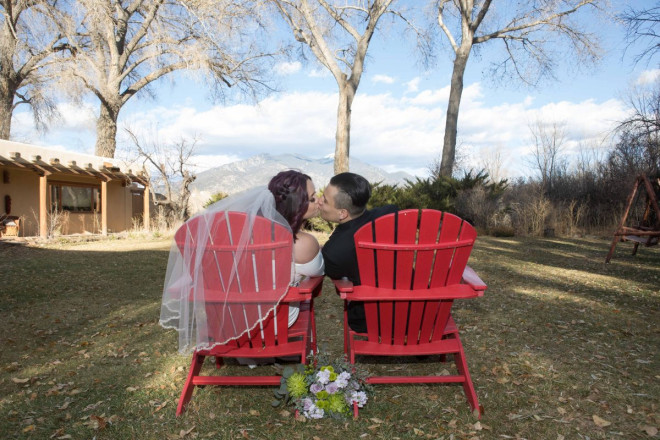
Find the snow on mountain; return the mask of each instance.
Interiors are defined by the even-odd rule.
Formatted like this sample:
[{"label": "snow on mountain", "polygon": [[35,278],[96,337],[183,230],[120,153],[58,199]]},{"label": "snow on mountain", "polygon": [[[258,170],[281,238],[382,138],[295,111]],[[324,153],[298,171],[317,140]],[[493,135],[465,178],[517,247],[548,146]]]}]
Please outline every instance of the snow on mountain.
[{"label": "snow on mountain", "polygon": [[[196,181],[191,185],[192,189],[191,203],[194,211],[201,208],[212,195],[221,192],[231,195],[259,185],[266,185],[272,177],[281,171],[291,169],[300,170],[311,177],[317,189],[324,188],[334,174],[333,167],[334,161],[332,157],[313,159],[300,155],[290,154],[272,155],[265,153],[198,173]],[[386,184],[404,184],[406,179],[414,180],[413,176],[404,172],[390,173],[351,157],[350,161],[351,171],[361,175],[371,182],[382,182]]]}]

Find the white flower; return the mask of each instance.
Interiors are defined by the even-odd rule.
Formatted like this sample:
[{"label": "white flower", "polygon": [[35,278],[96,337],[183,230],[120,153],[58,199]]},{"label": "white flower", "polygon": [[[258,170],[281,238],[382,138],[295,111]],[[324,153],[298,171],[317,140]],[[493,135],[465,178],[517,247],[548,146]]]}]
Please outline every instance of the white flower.
[{"label": "white flower", "polygon": [[331,372],[328,370],[322,370],[324,371],[319,371],[316,375],[319,383],[324,385],[328,383]]},{"label": "white flower", "polygon": [[341,373],[340,373],[337,378],[335,382],[338,388],[345,388],[348,384],[348,382],[351,377],[350,373],[349,373],[345,371]]},{"label": "white flower", "polygon": [[366,404],[368,399],[366,393],[362,391],[353,391],[350,396],[347,400],[350,405],[354,402],[358,403],[357,404],[359,408],[363,407]]},{"label": "white flower", "polygon": [[303,415],[308,418],[317,419],[323,418],[324,416],[324,410],[320,408],[318,408],[315,404],[311,404],[308,410],[304,411]]}]

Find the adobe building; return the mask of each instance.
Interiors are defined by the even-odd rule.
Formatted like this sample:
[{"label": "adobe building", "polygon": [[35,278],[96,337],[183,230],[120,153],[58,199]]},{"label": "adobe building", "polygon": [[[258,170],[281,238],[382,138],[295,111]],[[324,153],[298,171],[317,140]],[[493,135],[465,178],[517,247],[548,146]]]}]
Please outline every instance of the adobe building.
[{"label": "adobe building", "polygon": [[132,228],[135,221],[148,229],[149,225],[151,200],[148,177],[141,173],[136,175],[130,170],[122,170],[123,163],[116,159],[61,151],[22,143],[0,140],[0,235],[35,236],[46,237],[55,233],[66,235],[87,233],[104,234],[124,231]]}]

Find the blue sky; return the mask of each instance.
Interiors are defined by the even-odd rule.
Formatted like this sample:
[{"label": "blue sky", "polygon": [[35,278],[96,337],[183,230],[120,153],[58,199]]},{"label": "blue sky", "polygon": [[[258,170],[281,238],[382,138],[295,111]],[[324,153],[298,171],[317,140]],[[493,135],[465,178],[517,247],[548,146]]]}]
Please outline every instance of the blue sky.
[{"label": "blue sky", "polygon": [[[625,95],[632,84],[651,83],[660,75],[657,59],[647,64],[633,65],[634,47],[624,54],[623,30],[610,23],[602,34],[604,54],[601,63],[594,69],[575,71],[569,62],[560,61],[555,81],[548,81],[532,90],[517,83],[496,85],[483,74],[489,54],[487,45],[481,58],[473,56],[469,62],[459,120],[458,146],[467,166],[480,167],[498,151],[503,160],[502,176],[530,175],[533,171],[528,166],[531,145],[529,125],[538,119],[565,124],[567,136],[564,153],[570,158],[581,148],[597,149],[601,155],[611,146],[608,133],[626,114]],[[278,64],[273,74],[280,90],[256,103],[251,102],[218,104],[210,102],[202,85],[181,75],[159,83],[155,89],[157,99],[133,99],[120,113],[119,147],[126,144],[121,127],[129,126],[135,130],[151,133],[166,142],[194,136],[198,139],[197,171],[262,153],[292,153],[317,158],[333,154],[336,122],[337,88],[334,78],[311,61],[305,65],[295,61]],[[403,170],[419,176],[426,176],[429,166],[441,153],[452,57],[448,52],[440,53],[434,67],[424,70],[417,62],[410,44],[391,34],[373,42],[352,112],[351,156],[391,171]],[[15,115],[12,140],[93,154],[96,107],[93,101],[86,106],[60,105],[62,117],[44,136],[35,131],[27,113]],[[618,5],[645,6],[646,2],[633,0]]]}]

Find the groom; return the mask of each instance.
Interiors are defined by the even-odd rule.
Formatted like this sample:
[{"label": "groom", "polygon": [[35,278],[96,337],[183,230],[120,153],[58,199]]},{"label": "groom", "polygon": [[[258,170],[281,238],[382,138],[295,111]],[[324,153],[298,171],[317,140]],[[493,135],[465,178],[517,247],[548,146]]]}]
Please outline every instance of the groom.
[{"label": "groom", "polygon": [[[356,251],[353,236],[358,229],[367,223],[381,216],[397,211],[397,206],[390,205],[367,210],[366,206],[371,194],[371,189],[367,179],[357,174],[346,172],[333,176],[319,201],[320,214],[323,219],[338,224],[336,228],[322,249],[325,266],[325,274],[332,279],[348,279],[355,285],[360,285],[360,278],[358,270]],[[363,304],[359,302],[349,302],[347,309],[349,326],[356,332],[366,332],[366,322]]]}]

